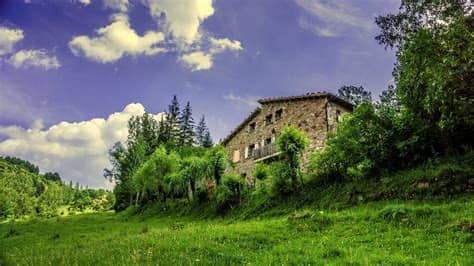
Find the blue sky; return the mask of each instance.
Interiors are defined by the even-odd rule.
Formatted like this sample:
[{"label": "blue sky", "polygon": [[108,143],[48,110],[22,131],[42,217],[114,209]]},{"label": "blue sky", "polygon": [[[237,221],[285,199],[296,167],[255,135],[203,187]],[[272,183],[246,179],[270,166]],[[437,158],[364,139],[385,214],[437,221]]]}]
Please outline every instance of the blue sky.
[{"label": "blue sky", "polygon": [[[393,52],[385,50],[373,40],[378,31],[373,21],[376,15],[395,12],[399,5],[399,0],[331,0],[119,0],[2,0],[0,4],[0,153],[19,156],[33,161],[46,171],[59,171],[66,179],[97,187],[103,185],[100,170],[106,166],[106,147],[113,141],[123,139],[123,133],[111,134],[111,128],[118,130],[129,115],[144,112],[158,113],[165,110],[173,94],[177,94],[183,105],[187,101],[191,101],[196,119],[204,113],[215,140],[222,138],[255,107],[255,100],[261,97],[300,94],[311,91],[336,92],[341,85],[362,85],[377,95],[392,82]],[[68,150],[77,150],[78,157],[63,154]]]}]

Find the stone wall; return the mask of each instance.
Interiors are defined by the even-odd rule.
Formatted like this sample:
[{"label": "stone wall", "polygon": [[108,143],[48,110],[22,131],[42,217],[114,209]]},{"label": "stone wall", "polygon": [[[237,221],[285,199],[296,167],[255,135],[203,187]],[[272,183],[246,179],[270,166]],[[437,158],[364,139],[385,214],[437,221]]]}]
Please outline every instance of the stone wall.
[{"label": "stone wall", "polygon": [[[329,101],[327,97],[320,98],[314,98],[266,103],[261,106],[261,111],[242,128],[224,145],[230,159],[239,158],[238,162],[235,162],[235,169],[237,172],[247,176],[251,180],[252,173],[255,163],[253,157],[245,158],[245,149],[253,143],[257,148],[261,148],[265,139],[270,138],[274,141],[285,125],[293,125],[302,131],[308,138],[310,142],[309,146],[303,154],[302,163],[304,169],[309,161],[309,155],[315,151],[323,149],[327,138],[328,130],[333,131],[337,122],[338,113],[342,114],[351,110],[335,102]],[[279,110],[283,110],[281,119],[275,121],[275,113]],[[266,116],[272,114],[272,123],[266,123]],[[256,123],[255,131],[251,132],[249,127],[252,123]],[[238,154],[234,151],[239,151]]]}]

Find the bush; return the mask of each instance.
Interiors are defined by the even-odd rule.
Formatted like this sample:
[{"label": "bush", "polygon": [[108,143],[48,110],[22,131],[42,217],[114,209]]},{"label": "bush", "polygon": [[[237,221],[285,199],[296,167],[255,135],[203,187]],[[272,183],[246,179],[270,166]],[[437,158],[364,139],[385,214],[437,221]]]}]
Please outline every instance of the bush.
[{"label": "bush", "polygon": [[284,162],[275,162],[269,165],[269,171],[271,178],[271,194],[274,196],[285,196],[291,194],[294,190],[295,187],[293,181],[292,177],[293,171],[290,170]]},{"label": "bush", "polygon": [[282,154],[285,164],[286,164],[288,177],[292,179],[292,185],[296,186],[298,182],[301,177],[300,168],[300,158],[304,149],[309,145],[309,141],[305,135],[301,131],[296,128],[292,126],[285,126],[285,127],[280,134],[277,139],[277,144]]},{"label": "bush", "polygon": [[235,173],[226,173],[223,178],[222,184],[217,187],[216,196],[216,201],[218,205],[218,210],[223,211],[229,208],[231,208],[235,205],[240,204],[242,198],[242,194],[245,186],[245,181],[243,177]]},{"label": "bush", "polygon": [[258,180],[264,180],[268,178],[269,176],[269,168],[267,164],[259,163],[258,164],[257,163],[253,172],[253,176]]},{"label": "bush", "polygon": [[396,131],[391,119],[378,114],[371,103],[365,102],[356,108],[352,114],[344,116],[343,121],[338,124],[336,134],[328,140],[325,150],[312,155],[309,168],[314,175],[320,178],[335,179],[356,180],[365,177],[375,176],[383,169],[388,169],[393,168],[393,162],[396,158],[395,146],[393,141]]}]

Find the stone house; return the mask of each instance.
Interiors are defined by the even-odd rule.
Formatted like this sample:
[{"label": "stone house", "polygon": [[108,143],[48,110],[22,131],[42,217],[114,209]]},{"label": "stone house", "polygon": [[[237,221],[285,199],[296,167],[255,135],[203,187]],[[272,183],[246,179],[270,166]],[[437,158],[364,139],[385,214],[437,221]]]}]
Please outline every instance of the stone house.
[{"label": "stone house", "polygon": [[316,92],[298,96],[267,98],[259,100],[260,107],[257,108],[239,125],[221,142],[235,166],[236,171],[246,177],[249,182],[253,182],[252,174],[255,164],[259,162],[269,162],[278,159],[280,154],[276,145],[276,138],[285,125],[291,125],[296,127],[303,132],[308,138],[310,143],[302,157],[302,165],[304,169],[309,161],[309,155],[315,151],[323,149],[329,133],[335,130],[335,124],[339,121],[342,114],[347,112],[351,112],[353,108],[352,104],[336,96],[326,92]]}]

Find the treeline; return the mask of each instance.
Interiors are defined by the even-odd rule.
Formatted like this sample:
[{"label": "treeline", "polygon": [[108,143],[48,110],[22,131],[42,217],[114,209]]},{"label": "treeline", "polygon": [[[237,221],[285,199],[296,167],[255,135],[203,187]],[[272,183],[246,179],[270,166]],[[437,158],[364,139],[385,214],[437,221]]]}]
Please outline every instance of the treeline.
[{"label": "treeline", "polygon": [[232,167],[222,147],[218,145],[211,148],[209,131],[193,130],[191,110],[189,102],[181,113],[176,96],[169,107],[167,120],[155,121],[148,114],[130,119],[128,141],[124,145],[118,142],[110,152],[113,168],[106,171],[106,176],[116,181],[116,209],[121,210],[131,206],[144,206],[151,203],[184,200],[193,203],[209,202],[215,204],[218,210],[224,210],[261,195],[279,196],[291,194],[303,187],[306,181],[321,184],[329,182],[356,182],[361,179],[371,179],[400,169],[413,167],[428,160],[472,151],[474,131],[473,73],[474,69],[474,20],[470,14],[471,10],[466,1],[456,0],[412,0],[402,1],[399,13],[376,17],[376,22],[382,33],[376,37],[380,44],[396,50],[397,60],[394,71],[395,84],[382,93],[378,102],[372,102],[371,94],[361,87],[347,86],[340,89],[339,95],[357,105],[352,113],[344,116],[334,135],[330,136],[324,151],[313,153],[308,171],[304,174],[300,170],[300,158],[309,141],[295,128],[287,127],[278,135],[277,144],[281,152],[281,160],[270,164],[258,164],[253,174],[257,182],[253,184],[240,175],[225,170]]},{"label": "treeline", "polygon": [[340,95],[358,105],[352,114],[345,117],[338,126],[337,132],[328,142],[325,151],[314,156],[312,162],[312,168],[316,175],[330,179],[356,180],[361,178],[374,177],[384,173],[413,166],[433,158],[458,154],[472,150],[474,131],[474,20],[471,14],[472,11],[465,1],[444,1],[413,0],[403,1],[399,13],[380,16],[375,20],[382,32],[376,38],[380,43],[397,50],[397,60],[394,71],[395,86],[383,92],[378,103],[371,102],[371,95],[359,87],[345,87],[340,90]]},{"label": "treeline", "polygon": [[27,161],[13,157],[0,157],[0,219],[9,218],[17,218],[27,216],[33,216],[50,217],[73,212],[79,212],[89,209],[98,211],[112,208],[114,201],[113,194],[104,190],[82,189],[72,187],[72,182],[69,186],[63,183],[58,173],[50,173],[40,174],[37,166]]},{"label": "treeline", "polygon": [[[197,124],[194,121],[191,105],[188,101],[182,110],[176,94],[170,103],[165,117],[158,121],[151,115],[146,113],[141,116],[135,116],[130,119],[128,125],[128,137],[125,143],[117,142],[109,152],[112,168],[104,170],[104,176],[116,184],[114,191],[116,199],[115,210],[122,210],[131,205],[137,205],[169,197],[181,196],[183,189],[173,185],[180,182],[184,184],[185,177],[179,176],[182,180],[178,180],[177,172],[184,173],[184,168],[180,165],[189,164],[205,164],[199,160],[207,160],[215,154],[221,154],[225,153],[218,147],[212,148],[213,142],[203,114]],[[188,179],[193,189],[193,198],[198,186]]]}]

